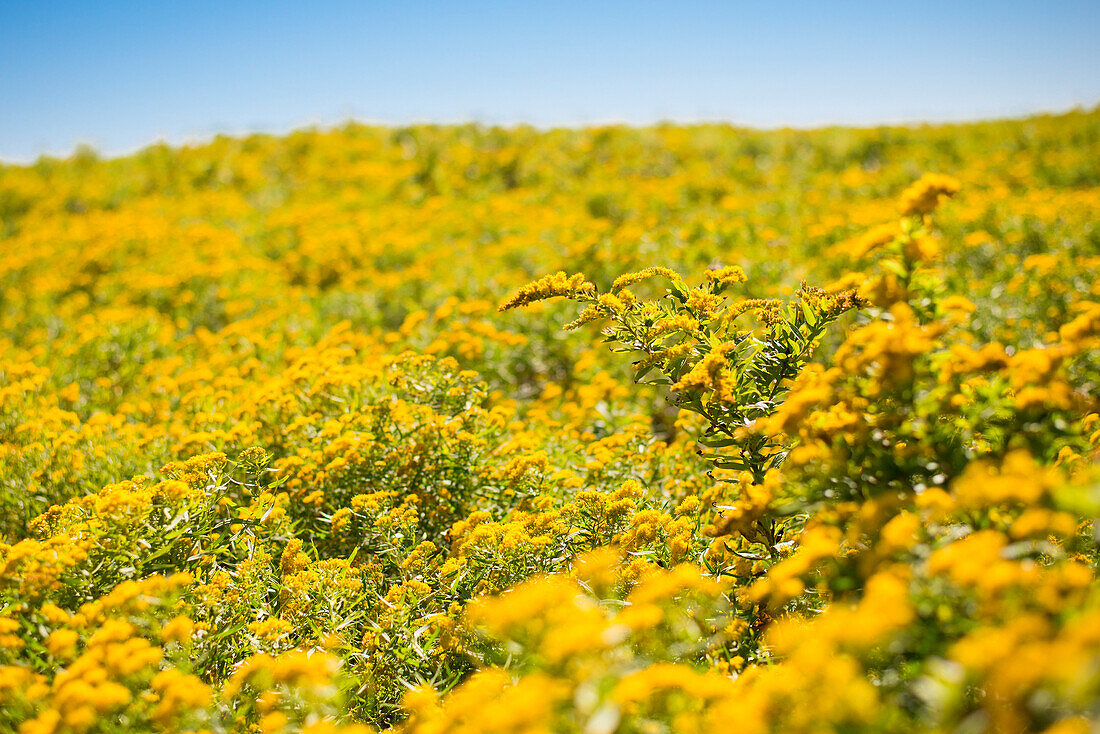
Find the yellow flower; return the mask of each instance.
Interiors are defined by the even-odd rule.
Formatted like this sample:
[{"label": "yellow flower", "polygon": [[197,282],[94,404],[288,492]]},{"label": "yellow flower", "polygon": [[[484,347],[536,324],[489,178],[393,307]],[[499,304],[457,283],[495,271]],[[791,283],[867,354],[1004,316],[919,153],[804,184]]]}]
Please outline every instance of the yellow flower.
[{"label": "yellow flower", "polygon": [[953,197],[960,189],[960,185],[957,179],[943,174],[927,173],[902,192],[899,202],[899,207],[903,215],[908,216],[929,214],[935,210],[942,200]]},{"label": "yellow flower", "polygon": [[194,625],[190,618],[184,615],[178,615],[173,618],[161,628],[160,633],[161,639],[166,642],[176,642],[180,644],[185,644],[190,641]]},{"label": "yellow flower", "polygon": [[79,637],[76,631],[64,628],[56,630],[50,634],[46,642],[46,647],[51,656],[60,659],[70,659],[75,653],[76,647]]},{"label": "yellow flower", "polygon": [[592,297],[595,293],[595,288],[591,283],[587,282],[582,274],[567,276],[562,270],[555,274],[546,276],[527,285],[520,289],[503,303],[499,307],[500,312],[520,307],[530,303],[555,297],[566,296],[579,296]]}]

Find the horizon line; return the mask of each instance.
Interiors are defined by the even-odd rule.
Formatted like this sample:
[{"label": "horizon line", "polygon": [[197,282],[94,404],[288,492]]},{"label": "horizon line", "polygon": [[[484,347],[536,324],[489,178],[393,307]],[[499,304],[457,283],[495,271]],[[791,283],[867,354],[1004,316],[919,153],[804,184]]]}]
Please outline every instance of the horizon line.
[{"label": "horizon line", "polygon": [[883,128],[911,128],[987,124],[1001,122],[1020,122],[1032,118],[1053,117],[1100,112],[1100,100],[1090,103],[1077,103],[1069,107],[1006,113],[1002,115],[973,117],[949,116],[935,119],[889,118],[878,121],[861,120],[853,121],[820,120],[806,123],[751,124],[727,118],[705,117],[665,117],[642,121],[611,117],[556,123],[534,123],[520,119],[495,121],[473,117],[446,119],[415,118],[404,120],[391,120],[357,117],[353,114],[336,121],[308,120],[287,125],[261,125],[176,135],[156,135],[148,142],[121,149],[101,150],[86,142],[75,143],[67,152],[45,151],[26,157],[0,158],[0,167],[29,167],[44,161],[67,161],[84,151],[89,151],[103,161],[123,160],[159,146],[182,150],[205,147],[220,138],[243,139],[254,136],[285,137],[297,132],[331,133],[350,125],[395,129],[420,126],[457,127],[473,126],[509,130],[528,128],[541,132],[557,130],[580,130],[619,127],[637,130],[667,126],[691,127],[700,126],[725,126],[736,129],[761,132],[777,132],[788,131],[811,132],[840,128],[855,130],[867,130]]}]

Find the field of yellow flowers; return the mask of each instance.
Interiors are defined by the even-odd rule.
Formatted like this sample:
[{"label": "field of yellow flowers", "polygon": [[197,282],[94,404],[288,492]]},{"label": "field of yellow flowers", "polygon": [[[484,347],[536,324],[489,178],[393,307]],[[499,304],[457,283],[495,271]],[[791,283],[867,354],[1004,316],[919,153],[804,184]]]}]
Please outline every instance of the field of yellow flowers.
[{"label": "field of yellow flowers", "polygon": [[0,731],[27,734],[114,732],[658,732],[1087,732],[1100,730],[1100,543],[1100,128],[1100,110],[1011,121],[905,128],[756,131],[716,125],[542,131],[471,126],[365,127],[216,140],[196,147],[153,146],[126,158],[104,160],[89,151],[28,166],[0,165]]}]

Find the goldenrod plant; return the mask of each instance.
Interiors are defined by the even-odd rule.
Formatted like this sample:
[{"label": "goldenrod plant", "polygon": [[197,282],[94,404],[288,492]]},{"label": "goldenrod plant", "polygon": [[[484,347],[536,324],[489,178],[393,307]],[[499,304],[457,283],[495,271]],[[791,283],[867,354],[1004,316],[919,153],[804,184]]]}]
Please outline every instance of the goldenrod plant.
[{"label": "goldenrod plant", "polygon": [[[792,301],[742,298],[730,301],[725,291],[746,281],[743,270],[735,265],[708,270],[700,286],[690,287],[677,272],[659,266],[617,277],[605,294],[578,274],[570,277],[561,272],[541,279],[519,290],[500,307],[502,311],[543,299],[563,296],[587,305],[579,317],[565,327],[571,329],[599,319],[610,322],[602,332],[614,351],[636,352],[640,358],[633,362],[634,382],[665,385],[672,393],[672,404],[702,416],[704,427],[697,439],[704,449],[698,453],[718,469],[734,472],[726,481],[748,485],[764,485],[768,471],[779,467],[791,447],[783,435],[756,430],[757,422],[772,416],[783,402],[791,383],[810,360],[815,346],[829,324],[863,302],[852,290],[834,294],[802,284]],[[762,546],[762,552],[774,556],[785,539],[786,519],[761,507],[750,507],[759,493],[750,487],[743,489],[731,514],[720,522],[722,534],[737,526],[741,535]],[[668,282],[664,297],[640,300],[627,287],[653,277]]]}]

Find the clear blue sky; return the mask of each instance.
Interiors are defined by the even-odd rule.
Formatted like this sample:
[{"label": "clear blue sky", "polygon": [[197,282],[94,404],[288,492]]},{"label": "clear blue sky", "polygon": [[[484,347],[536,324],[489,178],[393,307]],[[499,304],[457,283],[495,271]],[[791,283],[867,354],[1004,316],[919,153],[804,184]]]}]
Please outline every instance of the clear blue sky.
[{"label": "clear blue sky", "polygon": [[332,124],[350,118],[386,122],[478,120],[491,123],[578,124],[590,122],[718,119],[762,126],[988,118],[1100,103],[1100,0],[1040,1],[806,2],[512,2],[148,2],[0,0],[0,160],[29,160],[44,152],[66,154],[83,141],[106,153],[126,152],[161,138],[177,142],[223,132],[278,131],[313,123]]}]

